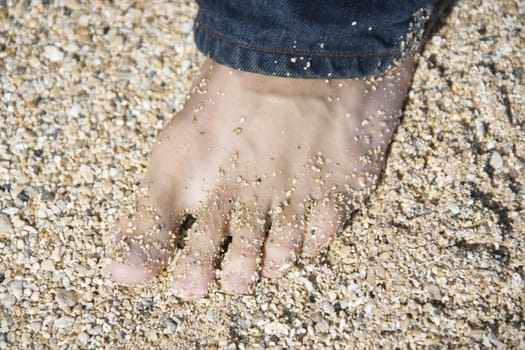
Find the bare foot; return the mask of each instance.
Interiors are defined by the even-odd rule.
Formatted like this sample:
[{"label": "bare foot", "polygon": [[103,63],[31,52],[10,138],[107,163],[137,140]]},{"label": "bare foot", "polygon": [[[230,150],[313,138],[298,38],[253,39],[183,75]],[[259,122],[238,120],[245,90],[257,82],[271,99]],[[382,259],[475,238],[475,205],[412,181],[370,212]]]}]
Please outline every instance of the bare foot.
[{"label": "bare foot", "polygon": [[[110,249],[113,261],[106,266],[114,281],[130,284],[141,282],[154,277],[168,264],[177,246],[176,239],[181,236],[184,218],[189,214],[196,220],[188,230],[182,253],[175,263],[173,286],[177,295],[186,300],[205,296],[210,282],[216,278],[226,293],[246,293],[261,276],[279,277],[301,253],[311,255],[341,230],[349,215],[374,186],[381,169],[388,144],[399,120],[411,78],[413,61],[409,60],[402,65],[371,80],[307,80],[273,77],[238,71],[207,61],[182,111],[176,115],[163,131],[153,152],[143,188],[139,191],[135,211],[120,220],[119,230]],[[224,252],[224,244],[231,236],[231,242]]]}]

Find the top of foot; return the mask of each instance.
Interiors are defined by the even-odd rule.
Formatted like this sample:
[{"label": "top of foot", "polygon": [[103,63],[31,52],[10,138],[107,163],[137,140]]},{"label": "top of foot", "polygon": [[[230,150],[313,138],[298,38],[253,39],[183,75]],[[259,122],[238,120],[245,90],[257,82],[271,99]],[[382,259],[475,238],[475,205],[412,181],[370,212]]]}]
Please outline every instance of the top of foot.
[{"label": "top of foot", "polygon": [[[187,100],[184,109],[175,116],[162,132],[152,154],[150,164],[133,212],[122,217],[111,246],[112,261],[106,267],[115,281],[130,284],[141,282],[155,276],[168,264],[184,231],[182,223],[189,213],[195,220],[187,234],[173,272],[173,286],[177,295],[185,300],[205,296],[210,282],[217,278],[223,291],[230,293],[245,293],[262,276],[279,277],[300,254],[312,254],[341,230],[351,212],[375,184],[382,166],[386,149],[397,124],[411,77],[411,61],[372,80],[307,80],[272,77],[238,71],[207,61]],[[231,241],[224,252],[226,241]]]}]

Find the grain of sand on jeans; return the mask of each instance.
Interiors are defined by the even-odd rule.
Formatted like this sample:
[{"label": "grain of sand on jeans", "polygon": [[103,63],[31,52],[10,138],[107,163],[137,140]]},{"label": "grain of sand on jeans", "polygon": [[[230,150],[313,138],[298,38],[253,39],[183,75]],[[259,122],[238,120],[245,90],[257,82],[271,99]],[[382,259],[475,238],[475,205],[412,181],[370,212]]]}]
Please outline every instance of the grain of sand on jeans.
[{"label": "grain of sand on jeans", "polygon": [[36,1],[0,1],[0,348],[183,349],[201,348],[242,349],[301,348],[306,349],[393,348],[454,347],[525,348],[524,299],[525,112],[524,89],[525,37],[523,2],[510,0],[460,1],[420,57],[403,122],[395,138],[381,185],[347,230],[315,258],[304,260],[278,281],[263,280],[249,296],[230,297],[213,290],[209,298],[190,303],[176,301],[169,289],[169,273],[146,285],[132,288],[117,286],[102,275],[104,248],[103,235],[142,176],[154,138],[182,103],[202,59],[193,46],[191,31],[196,4],[181,1],[115,2],[68,0]]}]

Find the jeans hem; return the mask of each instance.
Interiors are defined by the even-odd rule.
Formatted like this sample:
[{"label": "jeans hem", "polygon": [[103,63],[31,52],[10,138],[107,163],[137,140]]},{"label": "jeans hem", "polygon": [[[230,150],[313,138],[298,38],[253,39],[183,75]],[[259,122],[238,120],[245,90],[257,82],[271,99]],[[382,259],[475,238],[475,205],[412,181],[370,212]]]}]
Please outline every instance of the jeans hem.
[{"label": "jeans hem", "polygon": [[234,69],[266,75],[295,78],[310,79],[339,79],[364,78],[380,74],[401,61],[406,57],[411,56],[417,48],[423,33],[425,25],[429,17],[429,12],[414,15],[414,19],[404,36],[399,41],[397,50],[389,50],[374,52],[309,52],[278,50],[251,45],[240,40],[232,39],[221,33],[217,33],[206,24],[206,17],[199,13],[194,23],[194,37],[197,48],[204,54],[216,62]]}]

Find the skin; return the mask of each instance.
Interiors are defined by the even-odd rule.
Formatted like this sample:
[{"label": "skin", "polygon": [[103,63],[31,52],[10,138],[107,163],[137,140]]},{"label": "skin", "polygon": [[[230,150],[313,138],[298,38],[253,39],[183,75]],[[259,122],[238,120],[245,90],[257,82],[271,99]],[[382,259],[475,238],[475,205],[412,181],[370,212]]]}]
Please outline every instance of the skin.
[{"label": "skin", "polygon": [[[216,279],[223,291],[232,294],[246,293],[262,277],[279,278],[301,254],[311,255],[341,231],[351,214],[375,185],[383,164],[388,145],[398,123],[412,75],[413,61],[409,60],[377,77],[366,80],[305,80],[266,76],[233,70],[208,60],[204,65],[184,107],[163,130],[153,151],[143,186],[137,191],[134,208],[121,218],[108,250],[111,260],[105,267],[112,279],[119,283],[134,284],[151,279],[166,267],[177,251],[173,272],[173,287],[176,295],[183,299],[193,299],[205,296],[212,281]],[[186,219],[189,213],[194,220],[190,227]],[[224,243],[231,240],[226,250]]]}]

